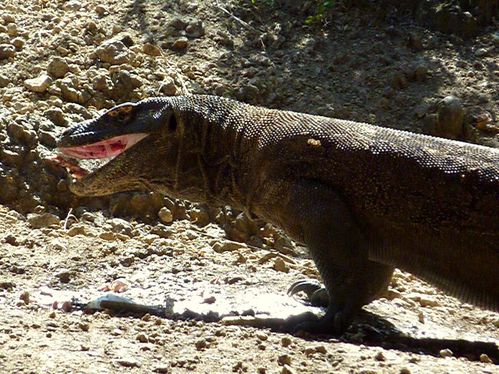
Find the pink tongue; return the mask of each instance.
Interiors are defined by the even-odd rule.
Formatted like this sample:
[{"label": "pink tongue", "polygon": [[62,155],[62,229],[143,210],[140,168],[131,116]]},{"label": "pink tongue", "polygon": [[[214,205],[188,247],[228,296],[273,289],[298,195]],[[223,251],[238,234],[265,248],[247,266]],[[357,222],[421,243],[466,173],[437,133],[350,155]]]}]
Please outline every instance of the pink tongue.
[{"label": "pink tongue", "polygon": [[65,147],[58,149],[64,154],[68,156],[80,159],[97,159],[113,157],[121,153],[141,140],[149,134],[138,133],[136,134],[129,134],[115,137],[88,145],[72,147]]}]

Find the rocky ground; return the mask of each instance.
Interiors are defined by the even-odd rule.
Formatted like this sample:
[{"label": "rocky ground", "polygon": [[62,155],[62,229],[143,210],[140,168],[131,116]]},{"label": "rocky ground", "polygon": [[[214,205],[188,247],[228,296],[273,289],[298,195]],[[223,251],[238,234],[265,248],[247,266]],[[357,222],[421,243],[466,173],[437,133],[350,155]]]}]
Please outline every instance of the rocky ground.
[{"label": "rocky ground", "polygon": [[[317,310],[285,296],[287,286],[296,279],[318,276],[305,251],[274,228],[259,222],[251,222],[237,212],[196,205],[149,193],[125,194],[99,199],[77,199],[68,192],[66,171],[47,160],[54,152],[56,138],[68,125],[95,116],[99,111],[125,101],[160,95],[205,93],[221,95],[260,105],[337,117],[464,140],[498,147],[498,62],[499,34],[489,11],[497,11],[497,1],[477,2],[482,8],[431,7],[433,0],[418,8],[414,2],[353,2],[347,8],[339,1],[317,25],[305,26],[306,17],[316,12],[315,2],[229,0],[225,1],[104,0],[100,1],[2,0],[0,8],[0,229],[0,372],[205,372],[304,373],[349,372],[359,373],[498,372],[499,316],[452,299],[408,274],[397,272],[385,297],[373,303],[343,337],[293,335],[279,332],[279,320],[295,313]],[[175,311],[191,310],[208,319],[210,310],[226,316],[221,322],[175,321],[154,316],[154,309],[141,317],[106,312],[84,313],[76,307],[111,291],[146,305],[173,305]]]}]

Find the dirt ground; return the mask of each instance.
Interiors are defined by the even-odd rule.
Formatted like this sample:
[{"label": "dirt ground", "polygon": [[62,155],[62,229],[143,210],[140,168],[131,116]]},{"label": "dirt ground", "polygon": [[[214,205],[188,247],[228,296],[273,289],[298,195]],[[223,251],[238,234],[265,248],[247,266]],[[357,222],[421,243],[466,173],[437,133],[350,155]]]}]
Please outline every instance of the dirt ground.
[{"label": "dirt ground", "polygon": [[[98,1],[4,0],[0,3],[0,302],[0,373],[111,373],[115,372],[200,373],[499,373],[499,315],[457,301],[407,273],[397,271],[385,296],[367,306],[351,328],[342,337],[293,335],[278,331],[284,318],[303,312],[322,312],[285,295],[292,281],[319,276],[305,251],[269,225],[250,222],[230,209],[215,209],[150,194],[123,194],[110,198],[78,200],[68,192],[66,172],[45,160],[54,153],[56,137],[68,126],[121,102],[154,96],[202,93],[231,97],[249,103],[378,124],[411,131],[435,134],[498,147],[499,77],[497,25],[482,26],[478,35],[464,38],[425,27],[403,1],[387,10],[373,1],[369,5],[332,8],[322,25],[306,26],[304,20],[314,12],[314,2],[223,1],[105,0]],[[79,306],[111,292],[148,306],[170,306],[180,321],[154,315],[157,307],[144,314],[81,311]],[[223,318],[217,322],[208,322],[215,314]]]}]

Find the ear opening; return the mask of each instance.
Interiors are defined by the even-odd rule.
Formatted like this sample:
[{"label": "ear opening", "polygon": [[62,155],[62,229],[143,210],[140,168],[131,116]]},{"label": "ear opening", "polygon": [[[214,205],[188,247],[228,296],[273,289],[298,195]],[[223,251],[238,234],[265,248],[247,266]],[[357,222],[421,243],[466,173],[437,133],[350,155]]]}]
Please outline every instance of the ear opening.
[{"label": "ear opening", "polygon": [[170,133],[175,132],[178,126],[177,120],[175,114],[172,113],[169,118],[168,121],[168,130]]}]

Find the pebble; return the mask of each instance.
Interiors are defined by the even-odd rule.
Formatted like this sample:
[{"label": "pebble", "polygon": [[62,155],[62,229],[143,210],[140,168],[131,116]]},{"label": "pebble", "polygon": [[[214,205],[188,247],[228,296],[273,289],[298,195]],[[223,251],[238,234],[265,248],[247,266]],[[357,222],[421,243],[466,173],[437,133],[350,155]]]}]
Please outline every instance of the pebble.
[{"label": "pebble", "polygon": [[150,340],[149,339],[144,333],[139,333],[138,335],[137,333],[136,340],[137,340],[142,343],[146,343]]},{"label": "pebble", "polygon": [[45,74],[41,74],[41,75],[35,78],[25,80],[24,83],[25,87],[29,90],[36,93],[42,93],[46,92],[50,85],[52,81],[52,80],[49,76]]},{"label": "pebble", "polygon": [[268,340],[268,334],[267,334],[264,332],[258,332],[257,331],[256,336],[259,340],[264,341]]},{"label": "pebble", "polygon": [[216,297],[214,296],[211,296],[204,298],[203,303],[208,304],[212,304],[216,302]]},{"label": "pebble", "polygon": [[162,207],[158,212],[158,216],[161,221],[162,222],[168,224],[172,223],[173,221],[173,215],[171,210],[166,207]]},{"label": "pebble", "polygon": [[0,149],[0,161],[1,161],[10,166],[13,166],[18,168],[21,167],[24,160],[24,156],[22,152],[17,152],[6,149]]},{"label": "pebble", "polygon": [[20,38],[16,38],[12,40],[12,43],[17,50],[19,50],[23,48],[25,44],[25,43],[24,39]]},{"label": "pebble", "polygon": [[109,14],[108,10],[105,6],[101,5],[97,5],[95,8],[95,12],[101,17],[103,17],[105,15]]},{"label": "pebble", "polygon": [[480,57],[484,57],[488,55],[490,51],[489,49],[485,48],[478,48],[474,53],[475,56]]},{"label": "pebble", "polygon": [[126,220],[118,218],[114,218],[107,220],[105,228],[110,227],[112,232],[121,234],[129,236],[133,236],[132,235],[133,226]]},{"label": "pebble", "polygon": [[480,362],[484,363],[493,364],[493,360],[486,354],[484,353],[480,355]]},{"label": "pebble", "polygon": [[422,307],[435,307],[440,306],[440,303],[435,299],[429,296],[425,296],[427,295],[423,296],[419,299],[419,302]]},{"label": "pebble", "polygon": [[68,283],[70,282],[72,277],[72,273],[70,270],[66,269],[62,269],[55,273],[55,277],[62,283]]},{"label": "pebble", "polygon": [[100,239],[111,241],[115,240],[117,238],[116,234],[110,231],[105,231],[99,234],[99,236]]},{"label": "pebble", "polygon": [[188,211],[189,216],[193,222],[200,226],[205,226],[210,223],[210,217],[206,209],[201,208],[203,207],[196,206],[191,209]]},{"label": "pebble", "polygon": [[156,225],[152,227],[150,233],[158,236],[163,239],[167,239],[171,237],[173,235],[174,231],[173,229],[169,227],[162,224],[156,224]]},{"label": "pebble", "polygon": [[393,300],[396,298],[401,298],[402,296],[402,294],[398,291],[392,288],[391,288],[387,290],[383,296],[387,298],[387,300]]},{"label": "pebble", "polygon": [[429,295],[417,293],[411,293],[406,296],[407,299],[414,301],[418,303],[423,307],[435,307],[440,305],[438,301],[433,297]]},{"label": "pebble", "polygon": [[65,126],[67,125],[67,121],[64,115],[64,112],[59,108],[54,107],[54,108],[49,109],[44,112],[44,116],[50,120],[53,123],[58,126]]},{"label": "pebble", "polygon": [[48,247],[49,250],[51,251],[58,252],[67,251],[68,249],[67,243],[64,241],[60,239],[55,239],[51,241]]},{"label": "pebble", "polygon": [[436,135],[452,139],[456,139],[462,136],[464,129],[463,125],[464,123],[464,108],[460,99],[450,95],[440,101],[437,106],[437,122],[435,131]]},{"label": "pebble", "polygon": [[284,336],[281,340],[281,344],[283,347],[287,347],[291,345],[292,341],[291,338]]},{"label": "pebble", "polygon": [[169,26],[172,27],[177,30],[184,30],[186,27],[188,23],[178,17],[174,17],[169,23]]},{"label": "pebble", "polygon": [[110,80],[106,75],[96,75],[92,80],[93,88],[98,91],[104,92],[104,93],[109,91],[110,90],[112,86],[112,82]]},{"label": "pebble", "polygon": [[132,52],[126,47],[124,43],[118,40],[107,40],[100,45],[95,51],[94,54],[103,62],[109,63],[113,65],[118,64],[122,64],[129,63],[132,58]]},{"label": "pebble", "polygon": [[90,33],[94,33],[97,32],[98,28],[96,23],[94,21],[90,21],[86,23],[85,27]]},{"label": "pebble", "polygon": [[2,17],[2,21],[4,25],[8,25],[8,24],[16,22],[15,21],[15,17],[10,14],[3,14]]},{"label": "pebble", "polygon": [[20,296],[19,299],[23,301],[25,305],[28,305],[30,302],[30,295],[29,291],[23,291]]},{"label": "pebble", "polygon": [[198,20],[193,20],[185,27],[185,31],[190,37],[194,38],[198,38],[204,35],[205,34],[205,30],[202,22]]},{"label": "pebble", "polygon": [[74,83],[70,80],[63,79],[65,80],[58,81],[60,90],[61,90],[61,95],[64,100],[75,103],[79,103],[82,101],[81,98],[80,92],[75,88]]},{"label": "pebble", "polygon": [[60,219],[56,215],[49,213],[44,213],[40,214],[34,213],[29,213],[27,216],[27,220],[29,224],[32,228],[38,228],[54,226],[59,226],[60,224]]},{"label": "pebble", "polygon": [[18,246],[19,244],[17,237],[11,234],[7,234],[3,239],[5,242],[5,243],[9,244],[13,246]]},{"label": "pebble", "polygon": [[161,48],[153,44],[149,43],[145,43],[143,46],[143,52],[148,55],[153,56],[160,56],[162,52],[161,53]]},{"label": "pebble", "polygon": [[288,354],[283,354],[278,357],[278,363],[281,365],[290,365],[292,360],[290,355]]},{"label": "pebble", "polygon": [[15,179],[11,176],[6,175],[0,172],[0,197],[2,201],[9,202],[15,200],[18,196],[19,193],[17,184]]},{"label": "pebble", "polygon": [[4,88],[5,87],[11,82],[10,78],[4,75],[0,75],[0,88]]},{"label": "pebble", "polygon": [[189,41],[186,37],[180,37],[173,42],[172,47],[173,50],[178,50],[176,51],[184,50],[188,47]]},{"label": "pebble", "polygon": [[144,235],[139,238],[145,243],[150,245],[158,239],[159,239],[159,236],[155,234],[147,234],[149,235]]},{"label": "pebble", "polygon": [[158,364],[160,365],[155,366],[153,370],[153,372],[163,374],[167,374],[171,373],[170,366],[165,364]]},{"label": "pebble", "polygon": [[243,249],[247,248],[247,244],[243,243],[225,240],[227,241],[219,242],[218,241],[213,244],[212,245],[213,250],[218,253],[237,251]]},{"label": "pebble", "polygon": [[208,345],[206,339],[202,338],[200,339],[199,339],[195,342],[195,346],[198,351],[205,349]]},{"label": "pebble", "polygon": [[127,97],[137,88],[141,87],[143,83],[141,79],[136,75],[132,74],[128,71],[122,70],[112,75],[112,79],[114,84],[113,88],[108,94],[109,97],[113,99],[118,99],[123,97]]},{"label": "pebble", "polygon": [[428,67],[425,65],[418,65],[414,70],[414,77],[416,81],[421,82],[426,80],[428,73]]},{"label": "pebble", "polygon": [[160,92],[166,95],[171,96],[175,95],[178,90],[172,77],[166,77],[161,84],[160,88]]},{"label": "pebble", "polygon": [[294,242],[288,237],[284,235],[283,236],[280,232],[276,232],[274,235],[274,248],[281,253],[289,255],[296,256],[296,246]]},{"label": "pebble", "polygon": [[273,268],[274,270],[285,273],[288,273],[290,269],[283,259],[280,257],[276,257],[274,261]]},{"label": "pebble", "polygon": [[475,125],[475,127],[481,131],[486,132],[492,134],[499,134],[499,123],[494,121],[492,114],[483,110],[481,110],[475,113],[470,116],[472,121]]},{"label": "pebble", "polygon": [[90,328],[90,327],[89,323],[85,322],[79,322],[78,325],[81,330],[85,332],[88,332]]},{"label": "pebble", "polygon": [[130,358],[126,358],[128,359],[117,359],[116,362],[118,364],[121,366],[131,368],[136,367],[138,368],[142,366],[140,362],[138,360]]},{"label": "pebble", "polygon": [[65,76],[69,71],[69,66],[65,59],[57,56],[52,58],[47,67],[47,72],[53,77],[57,79],[57,78],[61,78]]},{"label": "pebble", "polygon": [[451,357],[453,356],[453,352],[449,349],[443,349],[439,351],[439,354],[442,358]]},{"label": "pebble", "polygon": [[285,364],[282,368],[281,370],[281,374],[295,374],[295,372],[289,365]]},{"label": "pebble", "polygon": [[396,89],[404,89],[408,87],[408,81],[403,71],[398,71],[394,73],[393,73],[392,77],[391,86]]},{"label": "pebble", "polygon": [[15,23],[11,23],[7,25],[7,32],[9,36],[14,37],[18,35],[18,29],[16,24]]},{"label": "pebble", "polygon": [[130,34],[122,34],[120,38],[120,39],[126,46],[130,48],[131,47],[136,43]]},{"label": "pebble", "polygon": [[81,224],[77,224],[73,226],[66,232],[68,236],[73,237],[77,235],[86,235],[87,233],[87,229],[85,225]]},{"label": "pebble", "polygon": [[192,230],[186,230],[184,233],[185,237],[190,240],[196,239],[200,236],[199,235],[196,231]]},{"label": "pebble", "polygon": [[420,35],[415,33],[411,33],[408,37],[408,43],[409,47],[415,51],[420,51],[424,49],[424,48],[421,36]]},{"label": "pebble", "polygon": [[10,57],[15,57],[16,53],[15,47],[13,45],[9,44],[0,44],[0,60],[5,59],[12,58]]}]

